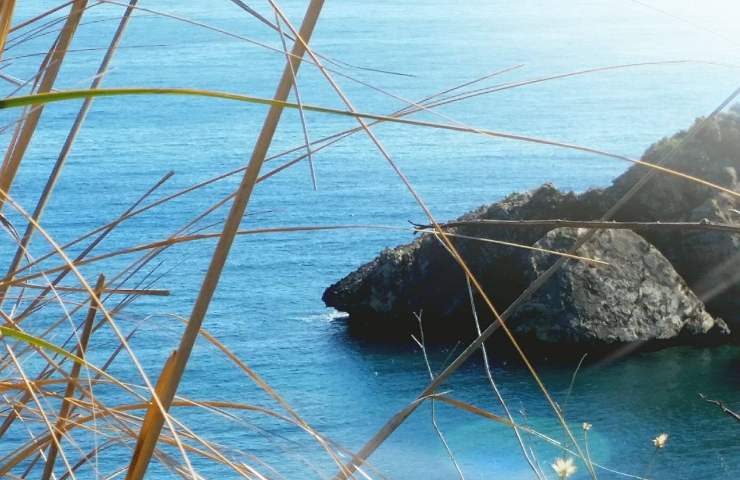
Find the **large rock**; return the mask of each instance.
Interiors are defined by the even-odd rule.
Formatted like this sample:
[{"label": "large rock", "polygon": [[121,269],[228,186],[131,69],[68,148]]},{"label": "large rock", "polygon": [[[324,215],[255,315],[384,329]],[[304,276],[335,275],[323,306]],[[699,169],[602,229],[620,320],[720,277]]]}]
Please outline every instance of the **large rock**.
[{"label": "large rock", "polygon": [[[515,312],[512,319],[518,334],[534,338],[539,341],[561,345],[572,343],[594,346],[673,339],[713,333],[720,335],[730,333],[723,321],[714,319],[706,312],[702,303],[690,290],[665,257],[638,234],[626,230],[607,230],[598,233],[575,252],[578,256],[605,261],[609,266],[581,261],[568,261],[533,295],[531,299]],[[568,251],[586,231],[578,229],[556,229],[548,233],[534,245],[548,250]],[[531,280],[549,268],[556,260],[554,255],[538,251],[530,254],[527,259],[529,276]]]},{"label": "large rock", "polygon": [[[365,334],[406,336],[418,328],[413,313],[422,311],[426,333],[450,340],[471,335],[473,330],[469,297],[462,272],[433,236],[423,235],[412,243],[382,252],[377,258],[328,288],[323,297],[326,304],[350,315],[350,326]],[[642,231],[643,238],[658,249],[713,315],[722,317],[736,333],[740,331],[740,235],[717,231]],[[647,162],[663,164],[675,170],[704,179],[734,191],[740,191],[740,110],[720,115],[692,135],[681,132],[650,147],[643,158]],[[622,206],[614,219],[622,221],[708,221],[740,225],[740,203],[736,197],[690,181],[663,173],[655,173],[631,200]],[[607,188],[590,190],[581,194],[559,191],[549,183],[531,192],[513,194],[502,200],[464,215],[456,220],[502,219],[550,219],[597,220],[643,177],[653,170],[641,165],[633,165]],[[457,237],[454,243],[501,312],[529,285],[533,273],[527,269],[529,255],[525,250]],[[532,245],[548,232],[549,228],[494,227],[478,224],[451,228],[452,233]]]},{"label": "large rock", "polygon": [[[471,336],[474,332],[469,295],[462,270],[433,236],[424,234],[412,243],[383,251],[372,261],[325,290],[323,299],[327,305],[349,314],[350,326],[354,331],[371,336],[400,336],[408,339],[408,334],[417,332],[418,325],[413,314],[423,312],[426,337],[453,340]],[[528,277],[522,269],[524,249],[460,238],[451,239],[496,305],[505,306],[515,299],[528,284]],[[572,193],[561,193],[551,185],[546,185],[532,192],[512,195],[497,203],[462,216],[457,220],[473,220],[485,218],[517,219],[530,218],[562,218],[583,219],[592,218],[596,211],[580,207],[581,197]],[[547,232],[546,228],[528,229],[492,229],[485,227],[467,225],[450,229],[453,233],[474,237],[483,237],[521,244],[531,245]],[[483,323],[492,319],[484,315],[485,309],[480,309]]]},{"label": "large rock", "polygon": [[[706,303],[708,311],[725,319],[734,331],[740,332],[740,235],[709,231],[686,230],[681,232],[644,232],[644,237],[662,252],[701,300]],[[686,132],[681,132],[668,139],[664,139],[649,148],[643,159],[652,163],[664,162],[666,166],[722,186],[740,193],[738,178],[740,171],[740,108],[736,105],[731,113],[718,116],[692,137]],[[616,218],[620,220],[655,221],[701,221],[705,219],[712,222],[740,225],[740,203],[736,197],[721,193],[706,186],[663,174],[657,174],[620,210]],[[646,167],[634,166],[615,180],[612,186],[604,191],[607,203],[612,204],[620,197],[648,171]]]}]

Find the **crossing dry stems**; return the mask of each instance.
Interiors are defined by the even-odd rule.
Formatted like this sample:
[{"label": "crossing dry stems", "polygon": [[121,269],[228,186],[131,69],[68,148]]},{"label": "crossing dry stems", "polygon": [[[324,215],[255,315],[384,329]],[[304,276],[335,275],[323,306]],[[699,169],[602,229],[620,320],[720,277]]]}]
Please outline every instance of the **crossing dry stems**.
[{"label": "crossing dry stems", "polygon": [[[220,465],[231,474],[245,478],[279,478],[279,468],[246,451],[205,438],[175,415],[182,409],[194,409],[246,429],[250,424],[239,414],[247,412],[301,431],[338,472],[336,478],[382,478],[367,459],[421,404],[431,400],[434,424],[461,478],[462,470],[436,423],[438,402],[512,429],[536,477],[543,476],[520,434],[524,431],[582,460],[593,478],[605,467],[592,461],[588,450],[584,453],[562,413],[505,322],[508,310],[500,314],[450,239],[490,242],[498,241],[445,231],[455,225],[438,222],[372,128],[388,122],[411,128],[436,129],[539,144],[626,161],[646,167],[650,175],[672,175],[738,197],[731,189],[668,167],[582,145],[473,127],[433,111],[437,107],[480,96],[550,81],[643,66],[680,64],[686,61],[615,65],[465,90],[478,83],[519,68],[508,67],[413,101],[351,76],[345,69],[400,75],[404,73],[352,65],[313,50],[308,44],[324,2],[311,0],[301,30],[296,29],[278,3],[270,0],[274,24],[240,0],[233,2],[279,34],[281,49],[208,24],[138,6],[136,2],[100,2],[125,8],[88,90],[69,91],[55,88],[63,65],[87,10],[100,3],[72,0],[12,25],[15,1],[0,2],[0,58],[8,59],[7,50],[44,35],[58,34],[33,76],[18,80],[3,73],[2,78],[15,86],[12,97],[0,100],[0,109],[24,108],[18,120],[4,128],[15,127],[0,173],[0,203],[8,210],[15,210],[25,223],[24,235],[18,237],[6,276],[0,280],[0,299],[14,300],[12,308],[5,305],[0,333],[5,352],[0,361],[3,424],[0,428],[0,442],[21,431],[28,437],[0,455],[0,475],[34,478],[73,478],[86,466],[99,478],[125,473],[128,479],[143,478],[153,458],[173,475],[199,479],[196,458]],[[476,291],[498,322],[483,331],[477,326],[478,338],[438,375],[429,366],[430,384],[357,452],[349,451],[314,428],[292,405],[231,350],[202,327],[235,236],[298,232],[321,232],[372,228],[401,229],[433,234],[465,273],[470,292]],[[267,106],[269,111],[248,165],[215,176],[145,204],[153,193],[173,175],[169,173],[113,220],[61,246],[41,219],[94,99],[124,94],[139,102],[143,95],[198,96]],[[431,224],[418,228],[377,225],[305,225],[239,229],[255,185],[307,159],[315,187],[316,183],[312,155],[352,135],[365,132],[426,214]],[[284,56],[286,63],[274,98],[183,88],[100,88],[134,11],[157,15],[253,44]],[[177,317],[186,325],[179,346],[168,358],[155,382],[148,374],[159,366],[143,364],[131,342],[137,332],[123,318],[124,309],[136,298],[167,296],[170,288],[154,288],[159,267],[154,261],[167,249],[210,238],[218,243],[189,318]],[[504,327],[574,448],[516,422],[490,373],[487,352],[483,349],[488,379],[507,416],[501,416],[438,392],[438,388],[479,348],[498,326]],[[176,393],[198,337],[205,339],[276,404],[276,408],[230,401],[187,398]],[[166,208],[176,199],[238,174],[244,175],[238,190],[219,199],[163,240],[129,242],[126,247],[100,253],[100,244],[126,221],[157,207]],[[25,210],[10,194],[47,103],[83,100],[34,208]],[[298,84],[298,68],[305,57],[305,63],[317,69],[345,106],[344,110],[303,103]],[[343,77],[403,103],[403,107],[387,115],[359,112],[334,78]],[[282,113],[287,107],[299,113],[304,144],[271,156],[267,156]],[[305,111],[352,118],[359,126],[311,141]],[[736,227],[712,224],[623,225],[604,221],[578,225],[587,228],[675,228],[710,229],[737,232]],[[127,461],[108,472],[99,471],[97,458],[120,446],[128,449]],[[228,204],[232,205],[221,232],[192,232],[214,213]],[[106,332],[114,344],[98,367],[85,353]],[[137,379],[117,377],[111,365],[124,352]],[[29,255],[29,244],[39,235],[50,253],[34,258]],[[603,263],[567,252],[548,252],[561,257],[545,278],[567,259]],[[116,268],[106,261],[120,255],[142,254],[126,266]],[[442,116],[447,124],[408,118],[419,111]],[[265,162],[293,154],[297,157],[261,174]],[[97,268],[100,280],[94,288],[86,279]],[[539,278],[523,295],[529,295],[545,281]],[[88,310],[83,322],[74,323],[77,313]],[[538,227],[563,225],[539,220]],[[35,56],[16,56],[13,61],[30,60]],[[30,85],[30,95],[15,95]],[[44,262],[52,258],[60,263],[50,267]],[[133,285],[135,273],[147,273]],[[308,467],[313,469],[314,458],[305,458]],[[80,244],[83,253],[70,254]],[[642,179],[629,196],[645,183]],[[527,249],[530,245],[505,244]],[[288,101],[292,91],[298,101]],[[19,32],[9,43],[10,32]]]}]

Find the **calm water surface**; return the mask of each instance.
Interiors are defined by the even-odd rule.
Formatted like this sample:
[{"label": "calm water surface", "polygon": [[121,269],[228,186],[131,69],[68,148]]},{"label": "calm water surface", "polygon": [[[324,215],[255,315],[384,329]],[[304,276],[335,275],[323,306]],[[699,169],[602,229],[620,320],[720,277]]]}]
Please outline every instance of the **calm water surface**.
[{"label": "calm water surface", "polygon": [[[681,60],[705,61],[628,68],[552,81],[480,97],[442,108],[441,113],[470,125],[587,145],[637,157],[655,140],[688,126],[695,117],[711,112],[740,82],[737,2],[651,1],[650,6],[626,0],[520,1],[327,1],[312,45],[323,54],[354,64],[410,74],[402,77],[343,67],[339,71],[407,99],[417,99],[509,66],[523,66],[480,85],[485,86],[608,65]],[[356,449],[423,388],[428,375],[422,357],[414,345],[378,346],[348,338],[335,312],[325,309],[320,299],[323,288],[386,248],[413,238],[402,230],[356,230],[238,238],[205,326],[276,387],[318,430],[350,449]],[[589,442],[594,460],[627,473],[669,479],[734,479],[740,477],[740,438],[737,424],[697,398],[698,391],[740,407],[740,350],[729,347],[713,349],[675,348],[581,371],[570,396],[568,388],[575,365],[537,365],[545,382],[574,425],[592,422]],[[138,97],[96,100],[43,220],[60,243],[114,218],[169,170],[177,172],[156,195],[162,196],[245,164],[265,112],[262,108],[216,100]],[[546,181],[574,191],[606,184],[628,166],[618,161],[529,144],[413,127],[381,126],[376,133],[438,217],[442,220]],[[305,161],[258,186],[243,227],[350,223],[406,226],[424,216],[368,139],[357,135],[315,155],[319,191],[313,191]],[[250,43],[150,13],[137,12],[104,85],[201,87],[271,97],[285,58]],[[188,315],[213,244],[203,241],[167,252],[159,285],[172,289],[172,297],[140,300],[121,319],[123,326],[140,328],[132,343],[151,376],[177,342],[181,325],[168,314]],[[209,415],[180,413],[199,433],[262,458],[288,478],[329,477],[331,464],[296,430],[246,414],[238,425]],[[440,405],[438,421],[467,478],[531,478],[509,429]],[[392,478],[445,479],[456,475],[432,427],[429,406],[421,408],[370,459],[380,472]],[[239,179],[231,178],[122,225],[100,248],[101,252],[163,238],[234,188]],[[261,393],[215,349],[203,343],[195,351],[180,393],[191,397],[269,404]],[[80,104],[48,106],[12,193],[31,209]],[[277,36],[229,2],[188,2],[149,0],[140,5],[202,22],[277,47]],[[517,363],[495,363],[495,376],[518,419],[563,442],[564,436],[530,377]],[[478,358],[464,367],[445,388],[458,397],[499,413]],[[74,48],[104,48],[116,26],[117,5],[90,8]],[[80,88],[89,84],[102,52],[89,50],[72,53],[63,66],[61,88]],[[341,77],[338,81],[361,110],[386,114],[405,104]],[[314,68],[305,65],[299,78],[304,102],[338,107],[342,105]],[[275,153],[304,141],[297,113],[286,111],[273,148]],[[349,120],[307,113],[310,136],[316,139],[353,125]],[[33,74],[40,56],[14,59],[2,71],[24,80]],[[12,48],[5,58],[44,51],[53,35],[46,35]],[[20,2],[16,19],[26,19],[57,2],[30,0]],[[558,451],[535,439],[528,439],[546,470]],[[306,1],[282,1],[292,20],[299,23]],[[649,440],[663,430],[671,434],[668,447],[656,454]],[[109,353],[113,340],[102,331],[95,343],[100,359]],[[432,367],[440,370],[455,349],[432,351]],[[129,363],[122,359],[113,369],[122,378],[139,381]],[[123,464],[130,451],[110,449],[110,465]],[[212,464],[195,464],[207,478],[218,475]],[[169,478],[169,473],[155,466],[150,478]],[[107,268],[123,267],[130,258],[111,261]],[[3,125],[13,120],[17,112],[2,112]],[[47,248],[37,239],[32,252],[42,254]],[[272,19],[263,1],[253,5]],[[603,470],[599,478],[625,478]],[[223,219],[221,210],[202,225]],[[427,113],[418,118],[448,122]],[[92,266],[84,271],[91,277],[100,272]],[[0,137],[7,144],[12,128]],[[575,477],[586,478],[583,466]]]}]

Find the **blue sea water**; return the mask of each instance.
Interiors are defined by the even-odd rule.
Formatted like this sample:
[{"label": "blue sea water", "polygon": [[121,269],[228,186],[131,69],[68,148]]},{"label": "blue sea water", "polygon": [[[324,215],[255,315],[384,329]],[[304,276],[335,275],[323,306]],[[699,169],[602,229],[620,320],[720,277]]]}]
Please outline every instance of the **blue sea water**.
[{"label": "blue sea water", "polygon": [[[690,125],[694,118],[709,113],[740,84],[738,5],[734,1],[605,0],[470,1],[327,1],[311,45],[323,55],[352,64],[408,74],[394,75],[337,66],[339,83],[359,110],[387,114],[406,104],[344,77],[352,77],[412,101],[507,67],[521,67],[481,83],[480,87],[611,65],[672,61],[687,62],[625,68],[534,84],[478,97],[438,109],[447,119],[426,113],[414,118],[447,123],[452,119],[472,126],[581,144],[637,158],[652,142]],[[411,239],[407,221],[424,221],[423,213],[368,138],[358,134],[314,155],[319,190],[313,191],[307,162],[302,162],[258,185],[242,228],[303,225],[378,224],[402,227],[398,230],[341,230],[238,237],[204,326],[268,381],[319,431],[350,450],[356,450],[392,415],[416,397],[429,379],[422,355],[414,345],[378,345],[349,338],[337,313],[325,308],[320,299],[323,289],[385,248]],[[740,407],[740,349],[671,348],[581,370],[569,395],[574,365],[537,363],[539,373],[581,438],[580,423],[590,421],[589,444],[595,462],[629,474],[669,479],[734,479],[740,477],[740,438],[736,422],[696,397],[701,392]],[[159,198],[245,164],[266,111],[261,106],[182,96],[96,99],[41,224],[62,244],[114,219],[168,171],[176,172],[152,197]],[[230,2],[188,2],[149,0],[140,6],[202,22],[243,37],[238,38],[145,11],[137,11],[103,85],[107,87],[142,86],[203,88],[272,97],[285,57],[249,42],[244,37],[279,48],[277,35]],[[546,182],[577,191],[607,184],[629,165],[623,162],[547,146],[419,127],[383,125],[374,130],[438,219],[450,219],[470,209]],[[183,244],[164,253],[156,286],[171,289],[171,297],[142,297],[117,319],[124,330],[138,329],[131,343],[147,373],[155,378],[183,329],[173,315],[188,316],[214,244],[211,240]],[[301,431],[256,413],[239,414],[240,422],[183,408],[175,411],[197,434],[239,450],[238,457],[272,478],[281,478],[252,457],[262,459],[287,478],[326,478],[335,471],[329,458]],[[532,478],[509,428],[438,404],[438,423],[467,478]],[[425,404],[371,457],[372,477],[435,479],[453,478],[457,475],[431,424],[431,407]],[[164,238],[235,188],[239,177],[232,177],[123,223],[98,249],[100,253]],[[277,407],[214,347],[199,341],[179,393],[192,399],[233,401]],[[31,210],[77,112],[79,101],[47,106],[11,194],[25,208]],[[109,4],[88,9],[56,88],[83,88],[90,83],[103,51],[115,28],[121,6]],[[494,374],[517,419],[564,443],[565,437],[529,374],[516,361],[502,362],[494,356]],[[466,364],[444,388],[455,396],[500,414],[478,357]],[[56,34],[47,34],[7,48],[1,73],[28,79]],[[300,92],[305,103],[343,108],[340,101],[316,69],[306,63],[299,74]],[[304,142],[298,114],[286,111],[271,151],[275,154]],[[309,134],[314,140],[355,125],[351,119],[306,113]],[[131,451],[112,446],[99,462],[104,475],[125,464]],[[562,452],[531,436],[525,437],[544,469]],[[125,267],[134,257],[128,255],[84,268],[87,279]],[[15,21],[21,21],[57,4],[45,0],[19,1]],[[94,336],[92,358],[105,359],[116,342],[105,328]],[[112,367],[112,373],[134,384],[142,381],[124,355]],[[234,474],[194,455],[195,468],[207,478]],[[432,367],[438,372],[462,346],[430,351]],[[299,23],[307,1],[281,2],[293,23]],[[214,232],[226,213],[222,208],[198,226]],[[650,440],[663,430],[671,435],[667,448],[656,452]],[[170,478],[172,474],[157,463],[149,478]],[[49,247],[37,236],[30,251],[43,255]],[[19,111],[2,111],[0,124],[14,122]],[[6,259],[15,249],[7,237],[0,246]],[[267,1],[252,5],[272,19]],[[21,216],[8,211],[8,218],[23,229]],[[626,478],[601,469],[598,478]],[[13,133],[10,127],[0,137],[4,147]],[[10,95],[14,87],[2,84],[2,95]],[[82,479],[96,475],[89,469],[79,472]],[[587,478],[582,464],[575,478]],[[26,327],[41,332],[43,323]]]}]

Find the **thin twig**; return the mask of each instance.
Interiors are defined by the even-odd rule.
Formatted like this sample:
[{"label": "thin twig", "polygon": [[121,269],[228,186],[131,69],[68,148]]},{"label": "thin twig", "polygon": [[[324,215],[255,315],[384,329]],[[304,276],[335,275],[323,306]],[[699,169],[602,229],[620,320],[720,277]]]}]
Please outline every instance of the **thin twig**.
[{"label": "thin twig", "polygon": [[716,405],[726,414],[740,422],[740,414],[728,408],[723,402],[719,400],[715,400],[707,398],[703,393],[698,393],[699,397],[706,402]]},{"label": "thin twig", "polygon": [[286,53],[286,62],[291,68],[292,81],[293,83],[292,87],[296,100],[296,102],[299,106],[298,111],[303,133],[306,150],[307,159],[309,166],[312,184],[314,191],[317,191],[317,183],[312,154],[310,145],[311,145],[309,137],[307,123],[302,106],[302,99],[295,72],[292,67],[289,56],[287,54],[288,50],[286,45],[285,36],[281,27],[279,16],[275,14],[277,26],[283,49]]},{"label": "thin twig", "polygon": [[[451,448],[448,443],[437,422],[436,407],[436,403],[434,397],[430,398],[431,412],[431,418],[432,426],[446,451],[450,459],[453,464],[460,479],[464,480],[464,475]],[[420,348],[426,365],[430,380],[434,380],[434,374],[428,356],[426,348],[424,332],[423,327],[422,314],[414,312],[414,315],[418,323],[421,340],[412,335],[411,337]]]},{"label": "thin twig", "polygon": [[[536,459],[532,452],[528,452],[522,436],[510,410],[501,393],[494,379],[486,346],[482,344],[481,349],[485,372],[489,383],[511,424],[520,448],[527,462],[537,478],[541,480],[545,478],[540,472],[536,465]],[[472,288],[470,280],[466,278],[466,285],[476,330],[477,335],[481,335],[481,329]]]},{"label": "thin twig", "polygon": [[564,413],[573,390],[578,373],[579,372],[583,362],[589,353],[584,353],[580,359],[572,375],[571,379],[561,410]]},{"label": "thin twig", "polygon": [[[711,222],[707,220],[696,222],[663,222],[659,221],[649,222],[627,222],[592,220],[581,221],[560,219],[514,220],[481,219],[479,220],[456,221],[440,224],[444,228],[451,228],[465,226],[497,227],[506,228],[533,228],[543,227],[562,228],[607,229],[644,230],[656,231],[667,230],[700,230],[719,231],[740,234],[740,226],[729,224]],[[419,229],[429,229],[433,226],[411,223]]]}]

